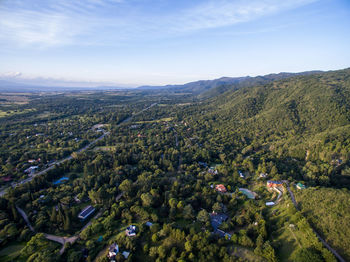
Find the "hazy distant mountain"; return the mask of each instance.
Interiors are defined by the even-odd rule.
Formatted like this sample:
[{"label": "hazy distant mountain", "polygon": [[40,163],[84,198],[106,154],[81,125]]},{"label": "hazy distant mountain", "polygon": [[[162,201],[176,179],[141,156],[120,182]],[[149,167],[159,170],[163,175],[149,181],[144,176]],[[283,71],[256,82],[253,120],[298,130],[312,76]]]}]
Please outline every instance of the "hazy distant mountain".
[{"label": "hazy distant mountain", "polygon": [[[265,84],[272,81],[284,79],[297,75],[307,75],[322,72],[320,71],[308,71],[310,72],[294,73],[285,73],[271,74],[263,76],[252,77],[248,76],[242,77],[224,77],[212,80],[201,80],[180,85],[150,86],[139,86],[136,90],[149,91],[158,90],[158,91],[174,93],[188,93],[197,96],[202,99],[213,97],[223,93],[229,90],[235,90],[244,87]],[[119,90],[134,89],[136,88],[119,87],[106,84],[102,84],[90,82],[75,82],[47,79],[25,79],[17,78],[15,79],[0,79],[0,92],[56,92],[79,91],[94,91],[98,90],[102,91],[109,90]]]},{"label": "hazy distant mountain", "polygon": [[183,93],[190,93],[204,99],[218,95],[230,89],[238,89],[243,87],[264,84],[272,81],[284,79],[297,75],[305,75],[314,74],[322,71],[307,71],[309,72],[293,73],[285,73],[271,74],[263,76],[252,77],[248,76],[244,77],[223,77],[218,79],[210,80],[203,80],[192,82],[186,84],[180,85],[152,86],[142,86],[138,89],[149,90],[166,90],[170,92]]},{"label": "hazy distant mountain", "polygon": [[48,85],[32,84],[27,84],[9,80],[0,80],[0,92],[35,92],[57,92],[80,91],[95,91],[102,90],[100,91],[111,90],[117,90],[121,89],[125,90],[126,89],[121,87],[107,86],[96,86],[92,87],[80,86],[82,87],[76,86],[63,86],[65,85],[60,86],[47,84]]}]

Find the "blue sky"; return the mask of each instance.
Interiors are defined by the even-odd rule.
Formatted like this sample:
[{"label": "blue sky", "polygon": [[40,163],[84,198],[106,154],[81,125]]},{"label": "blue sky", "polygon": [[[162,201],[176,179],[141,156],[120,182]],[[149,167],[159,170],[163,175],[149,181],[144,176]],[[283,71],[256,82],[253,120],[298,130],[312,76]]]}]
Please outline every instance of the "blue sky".
[{"label": "blue sky", "polygon": [[173,84],[229,76],[259,75],[284,71],[295,72],[310,70],[331,70],[350,67],[350,0],[238,0],[98,0],[0,0],[0,78],[20,81],[57,82],[88,82],[92,84],[114,84],[124,86],[134,86],[146,84]]}]

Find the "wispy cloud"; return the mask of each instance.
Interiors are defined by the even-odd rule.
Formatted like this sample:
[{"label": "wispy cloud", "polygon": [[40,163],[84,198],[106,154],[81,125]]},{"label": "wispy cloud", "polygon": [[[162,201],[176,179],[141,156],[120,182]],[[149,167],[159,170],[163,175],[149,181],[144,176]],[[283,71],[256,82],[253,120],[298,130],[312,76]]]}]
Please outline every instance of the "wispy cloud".
[{"label": "wispy cloud", "polygon": [[[165,10],[164,13],[149,8],[149,2],[145,5],[145,1],[109,0],[63,0],[57,1],[53,0],[41,1],[8,0],[1,2],[0,9],[0,45],[11,44],[22,46],[32,45],[46,47],[66,45],[103,44],[110,44],[122,41],[140,38],[169,36],[232,25],[249,21],[311,3],[318,0],[252,0],[248,1],[240,0],[236,1],[218,0],[200,1],[200,3],[189,7],[185,5],[175,12],[171,10]],[[154,1],[155,5],[160,2]]]},{"label": "wispy cloud", "polygon": [[233,1],[225,0],[216,0],[214,1],[208,1],[202,4],[188,10],[185,10],[176,20],[177,26],[178,24],[177,30],[181,31],[183,30],[187,30],[191,31],[228,26],[240,23],[258,19],[262,17],[298,7],[317,1],[315,0],[253,0],[246,1],[244,0]]},{"label": "wispy cloud", "polygon": [[0,79],[5,79],[6,77],[6,79],[10,78],[11,79],[20,77],[23,74],[20,72],[3,72],[5,73],[0,73]]}]

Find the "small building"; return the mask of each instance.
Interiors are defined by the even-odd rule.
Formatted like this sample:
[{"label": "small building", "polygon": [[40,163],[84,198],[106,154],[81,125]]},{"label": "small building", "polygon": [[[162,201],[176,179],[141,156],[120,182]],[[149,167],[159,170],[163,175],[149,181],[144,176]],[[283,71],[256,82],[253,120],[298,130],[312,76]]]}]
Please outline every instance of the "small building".
[{"label": "small building", "polygon": [[301,190],[306,188],[306,186],[299,182],[299,183],[296,184],[297,189]]},{"label": "small building", "polygon": [[78,195],[76,195],[75,197],[74,195],[74,200],[76,203],[80,203],[81,201],[78,197]]},{"label": "small building", "polygon": [[227,192],[227,191],[226,187],[222,184],[219,184],[215,186],[216,191],[223,193]]},{"label": "small building", "polygon": [[126,260],[129,256],[130,254],[130,252],[124,251],[123,251],[122,254]]},{"label": "small building", "polygon": [[217,175],[218,173],[217,169],[215,167],[211,167],[208,169],[208,173],[212,174]]},{"label": "small building", "polygon": [[279,181],[274,181],[271,180],[267,181],[267,187],[271,188],[275,187],[279,187],[283,186],[283,183]]},{"label": "small building", "polygon": [[150,227],[154,224],[150,222],[146,222],[145,225],[149,227]]},{"label": "small building", "polygon": [[241,178],[245,178],[245,174],[244,176],[243,172],[239,171],[239,175]]},{"label": "small building", "polygon": [[119,246],[115,243],[114,243],[109,247],[108,258],[112,259],[116,258],[115,257],[119,252]]},{"label": "small building", "polygon": [[271,206],[275,205],[275,203],[271,201],[270,202],[266,202],[266,206]]},{"label": "small building", "polygon": [[127,236],[135,236],[136,234],[136,226],[132,225],[131,225],[127,227],[125,232]]},{"label": "small building", "polygon": [[78,218],[82,220],[84,220],[92,214],[95,210],[95,208],[90,205],[88,206],[79,213]]},{"label": "small building", "polygon": [[269,175],[266,173],[260,173],[259,177],[261,178],[265,178]]},{"label": "small building", "polygon": [[30,175],[34,174],[35,172],[38,168],[38,166],[31,166],[25,170],[24,169],[24,173],[26,173]]}]

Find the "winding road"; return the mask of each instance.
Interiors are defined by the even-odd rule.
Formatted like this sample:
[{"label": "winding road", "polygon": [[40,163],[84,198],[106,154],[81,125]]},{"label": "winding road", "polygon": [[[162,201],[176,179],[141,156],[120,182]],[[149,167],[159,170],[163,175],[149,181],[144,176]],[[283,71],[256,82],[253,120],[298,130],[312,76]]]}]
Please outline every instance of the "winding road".
[{"label": "winding road", "polygon": [[18,211],[25,221],[27,225],[32,232],[36,232],[35,231],[31,224],[30,223],[30,222],[27,215],[26,214],[23,210],[16,205],[16,207],[17,211]]}]

